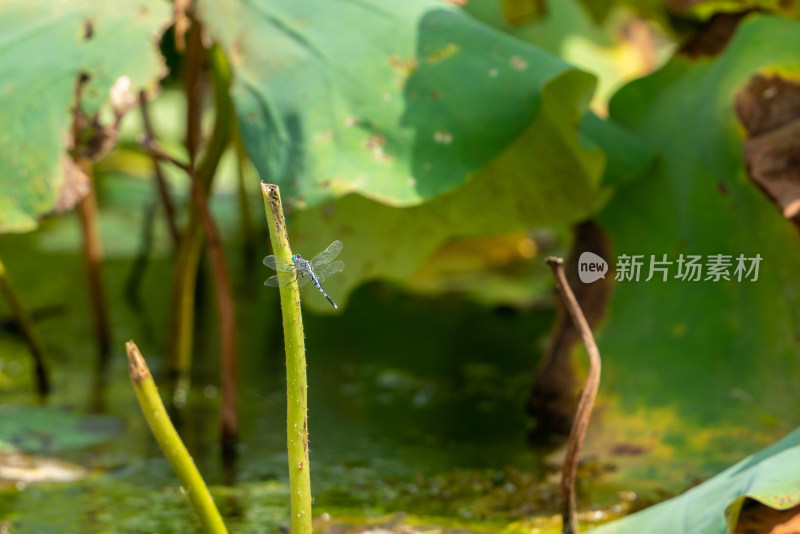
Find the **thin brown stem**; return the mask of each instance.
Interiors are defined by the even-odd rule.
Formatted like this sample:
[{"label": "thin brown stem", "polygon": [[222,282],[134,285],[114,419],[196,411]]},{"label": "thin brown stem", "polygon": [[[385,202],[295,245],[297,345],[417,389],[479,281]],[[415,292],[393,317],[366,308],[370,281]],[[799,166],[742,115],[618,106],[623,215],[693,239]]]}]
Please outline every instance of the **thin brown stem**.
[{"label": "thin brown stem", "polygon": [[[180,232],[176,220],[176,211],[170,195],[169,190],[158,159],[153,158],[153,169],[159,195],[162,202],[172,238],[175,245],[178,246],[180,239]],[[149,111],[148,100],[145,91],[141,91],[139,95],[140,107],[146,137],[154,140],[155,136]]]},{"label": "thin brown stem", "polygon": [[[104,367],[110,353],[110,330],[108,312],[102,280],[101,262],[102,258],[102,247],[97,222],[97,205],[94,184],[92,183],[91,189],[78,206],[84,238],[84,253],[87,270],[90,296],[96,328],[98,347],[100,355],[100,366]],[[87,176],[91,176],[92,172],[91,162],[87,159],[82,158],[77,162]]]},{"label": "thin brown stem", "polygon": [[223,447],[230,453],[238,437],[238,422],[236,404],[236,395],[238,384],[238,349],[236,335],[236,322],[233,289],[220,238],[208,205],[208,200],[202,183],[192,174],[194,203],[200,212],[203,227],[208,245],[208,252],[216,281],[215,286],[221,331],[222,369],[222,408],[221,419]]},{"label": "thin brown stem", "polygon": [[81,96],[83,88],[89,78],[82,74],[76,80],[73,108],[72,140],[73,144],[72,157],[77,167],[89,178],[90,186],[87,194],[78,205],[84,238],[84,254],[87,268],[90,297],[96,326],[98,347],[100,355],[99,364],[100,368],[105,368],[110,352],[110,327],[101,276],[102,247],[97,222],[97,205],[94,185],[92,163],[89,157],[82,155],[81,137],[86,121],[81,110]]},{"label": "thin brown stem", "polygon": [[574,422],[570,434],[567,446],[567,451],[562,469],[561,493],[563,526],[563,534],[574,534],[578,533],[576,506],[575,481],[580,452],[588,427],[599,385],[601,370],[601,361],[599,351],[587,321],[566,279],[562,258],[548,257],[545,261],[551,266],[556,282],[556,286],[574,324],[579,331],[587,351],[590,364],[585,384],[579,400]]},{"label": "thin brown stem", "polygon": [[174,0],[173,5],[174,31],[176,50],[180,53],[184,53],[186,46],[186,34],[190,25],[190,22],[188,13],[191,8],[192,0]]},{"label": "thin brown stem", "polygon": [[183,80],[187,106],[186,125],[186,137],[185,142],[191,166],[196,168],[197,158],[202,141],[202,120],[203,98],[205,87],[203,70],[206,52],[202,42],[202,30],[201,26],[191,12],[187,10],[189,24],[186,33],[186,47],[184,61],[184,75]]},{"label": "thin brown stem", "polygon": [[34,360],[34,369],[38,393],[41,397],[45,397],[50,393],[51,389],[44,350],[34,325],[33,320],[23,305],[17,294],[1,260],[0,262],[0,291],[9,303],[22,334],[28,344]]},{"label": "thin brown stem", "polygon": [[147,137],[141,141],[141,146],[149,152],[154,159],[170,163],[171,164],[187,173],[187,175],[193,175],[194,173],[189,164],[184,163],[174,157],[160,148],[154,138]]}]

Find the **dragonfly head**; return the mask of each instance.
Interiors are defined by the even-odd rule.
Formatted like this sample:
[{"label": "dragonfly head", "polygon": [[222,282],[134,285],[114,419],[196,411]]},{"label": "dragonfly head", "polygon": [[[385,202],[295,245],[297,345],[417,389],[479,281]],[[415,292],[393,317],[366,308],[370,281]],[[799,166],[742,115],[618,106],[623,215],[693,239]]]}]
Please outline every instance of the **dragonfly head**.
[{"label": "dragonfly head", "polygon": [[295,262],[302,259],[302,256],[299,254],[294,254],[292,257],[292,261]]}]

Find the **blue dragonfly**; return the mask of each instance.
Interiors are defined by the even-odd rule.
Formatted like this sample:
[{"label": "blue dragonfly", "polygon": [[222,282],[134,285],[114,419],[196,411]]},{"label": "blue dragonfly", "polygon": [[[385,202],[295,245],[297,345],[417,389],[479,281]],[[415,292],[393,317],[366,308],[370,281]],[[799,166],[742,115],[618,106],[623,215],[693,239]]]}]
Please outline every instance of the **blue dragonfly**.
[{"label": "blue dragonfly", "polygon": [[[338,240],[330,244],[326,249],[315,256],[310,261],[304,259],[298,254],[293,255],[290,262],[272,255],[265,257],[263,261],[264,265],[281,273],[291,273],[295,276],[282,286],[286,287],[296,280],[301,287],[311,281],[336,310],[338,307],[321,286],[321,283],[334,274],[342,271],[345,265],[343,261],[332,262],[342,250],[343,246],[342,242]],[[279,275],[275,275],[265,280],[265,285],[275,287],[281,287]]]}]

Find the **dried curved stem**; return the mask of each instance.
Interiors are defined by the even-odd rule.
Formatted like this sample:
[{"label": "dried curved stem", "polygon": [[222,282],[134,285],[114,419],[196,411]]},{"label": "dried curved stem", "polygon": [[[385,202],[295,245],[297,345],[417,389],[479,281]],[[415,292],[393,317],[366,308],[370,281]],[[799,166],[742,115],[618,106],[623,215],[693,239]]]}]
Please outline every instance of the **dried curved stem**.
[{"label": "dried curved stem", "polygon": [[599,385],[601,370],[601,361],[599,351],[587,321],[566,279],[562,258],[548,257],[546,261],[553,271],[558,291],[574,324],[580,333],[589,357],[590,365],[584,388],[580,396],[574,422],[568,440],[567,451],[562,469],[561,491],[563,528],[564,534],[574,534],[578,533],[576,511],[575,481],[580,451],[586,434]]}]

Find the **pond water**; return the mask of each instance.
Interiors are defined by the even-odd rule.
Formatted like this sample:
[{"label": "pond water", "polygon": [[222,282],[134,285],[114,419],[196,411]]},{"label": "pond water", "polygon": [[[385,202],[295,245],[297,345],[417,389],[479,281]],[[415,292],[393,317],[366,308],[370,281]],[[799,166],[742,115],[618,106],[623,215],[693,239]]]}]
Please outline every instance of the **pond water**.
[{"label": "pond water", "polygon": [[[542,533],[556,527],[551,517],[558,513],[556,468],[526,444],[527,422],[522,408],[553,317],[550,310],[491,309],[456,297],[412,296],[390,285],[375,283],[360,287],[339,316],[304,315],[308,364],[310,452],[317,531],[412,530],[478,531],[531,530],[531,517],[538,517]],[[55,460],[87,474],[78,480],[38,483],[7,477],[0,495],[0,530],[16,532],[193,532],[199,528],[171,470],[145,425],[129,382],[123,342],[135,339],[165,396],[171,258],[161,233],[140,288],[138,306],[125,297],[142,215],[132,210],[101,214],[107,255],[103,272],[113,330],[113,350],[108,368],[99,373],[76,216],[49,220],[34,234],[0,236],[0,253],[26,306],[33,311],[50,360],[55,393],[42,405],[34,394],[26,345],[7,325],[0,333],[0,402],[6,409],[0,442],[5,452],[15,442],[31,466]],[[222,462],[218,442],[219,371],[215,305],[209,272],[204,268],[199,290],[192,383],[186,406],[174,414],[176,425],[212,491],[232,532],[278,532],[288,524],[287,459],[285,448],[285,374],[277,292],[262,285],[267,273],[260,263],[267,247],[246,259],[235,237],[225,241],[237,294],[240,359],[239,411],[241,440],[233,466]],[[8,304],[0,301],[0,317],[8,317]]]}]

